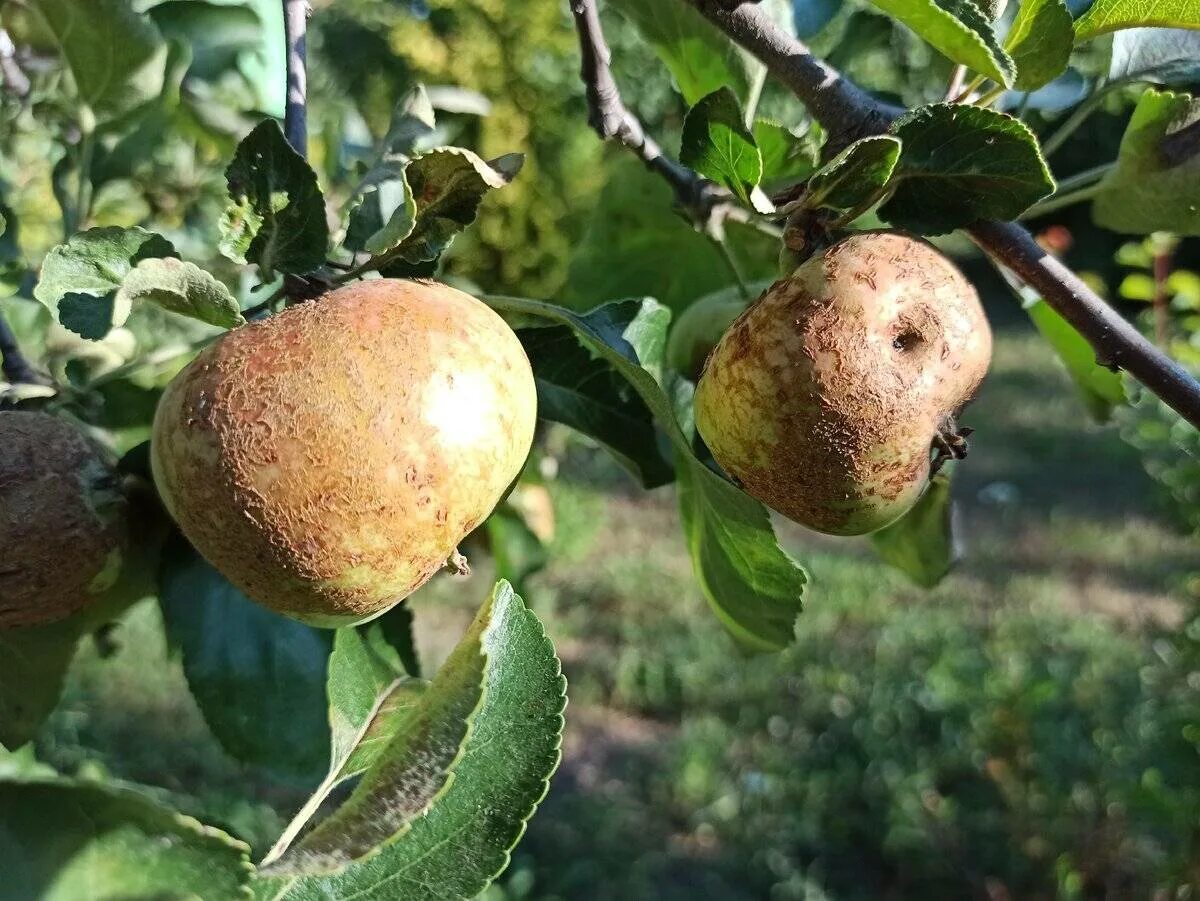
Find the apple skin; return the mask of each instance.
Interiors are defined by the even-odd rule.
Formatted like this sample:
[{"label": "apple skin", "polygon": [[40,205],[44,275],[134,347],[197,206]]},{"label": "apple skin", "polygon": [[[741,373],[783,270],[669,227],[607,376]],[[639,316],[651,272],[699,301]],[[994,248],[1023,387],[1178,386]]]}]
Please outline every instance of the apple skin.
[{"label": "apple skin", "polygon": [[532,442],[536,416],[536,389],[528,360],[515,334],[493,310],[467,294],[436,282],[379,279],[355,283],[223,336],[186,367],[169,386],[156,413],[152,449],[153,476],[169,512],[198,551],[249,597],[276,611],[317,626],[334,627],[369,620],[412,593],[447,563],[461,540],[488,516],[522,469]]},{"label": "apple skin", "polygon": [[974,288],[951,262],[926,242],[895,232],[862,232],[844,238],[800,265],[790,276],[775,283],[735,321],[709,357],[695,396],[696,426],[719,464],[753,496],[792,520],[815,530],[838,536],[870,533],[898,519],[913,506],[929,482],[932,440],[975,393],[988,369],[991,353],[991,333]]},{"label": "apple skin", "polygon": [[0,411],[0,628],[35,626],[61,621],[97,601],[116,584],[124,566],[128,544],[128,501],[109,457],[71,422],[41,412]]}]

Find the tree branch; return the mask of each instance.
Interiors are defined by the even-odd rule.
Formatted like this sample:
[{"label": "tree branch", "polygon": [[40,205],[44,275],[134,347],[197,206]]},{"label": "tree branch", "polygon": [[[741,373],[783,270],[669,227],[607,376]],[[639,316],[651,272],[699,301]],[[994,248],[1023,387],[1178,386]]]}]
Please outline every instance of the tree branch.
[{"label": "tree branch", "polygon": [[572,0],[571,7],[580,41],[582,61],[581,74],[586,90],[589,112],[589,124],[604,141],[615,139],[637,156],[649,169],[662,177],[671,185],[679,204],[690,212],[699,225],[706,222],[717,205],[724,197],[724,192],[714,184],[664,154],[660,146],[646,134],[642,124],[624,105],[610,67],[611,53],[605,39],[595,0]]},{"label": "tree branch", "polygon": [[310,10],[308,0],[282,0],[287,59],[287,90],[284,127],[285,136],[294,149],[302,156],[307,157],[307,127],[306,104],[307,83],[306,70],[306,40],[307,20]]},{"label": "tree branch", "polygon": [[[1192,424],[1200,428],[1200,384],[1117,313],[1069,269],[1037,245],[1028,232],[1017,224],[987,221],[968,229],[975,242],[996,261],[1008,267],[1041,295],[1047,304],[1073,325],[1094,349],[1099,363],[1125,369]],[[803,101],[811,114],[840,142],[885,131],[900,111],[871,97],[812,54],[804,44],[778,28],[766,12],[748,2],[729,8],[719,0],[689,0],[704,16],[767,66],[768,70]]]}]

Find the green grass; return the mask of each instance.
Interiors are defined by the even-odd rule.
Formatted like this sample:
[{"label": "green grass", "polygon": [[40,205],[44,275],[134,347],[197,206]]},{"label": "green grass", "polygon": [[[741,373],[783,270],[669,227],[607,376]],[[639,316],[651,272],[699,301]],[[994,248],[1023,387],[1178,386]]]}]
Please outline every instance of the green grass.
[{"label": "green grass", "polygon": [[[875,559],[866,540],[834,540],[782,523],[781,538],[813,574],[797,646],[780,656],[740,659],[693,585],[670,488],[642,493],[595,447],[552,433],[561,474],[551,484],[558,520],[551,565],[528,581],[527,596],[559,647],[571,688],[564,764],[496,896],[540,898],[746,898],[973,897],[1003,888],[1015,897],[1125,896],[1187,882],[1200,773],[1194,746],[1180,745],[1181,718],[1200,709],[1197,687],[1163,669],[1182,652],[1162,642],[1184,618],[1200,556],[1114,429],[1090,425],[1064,374],[1031,330],[1018,323],[998,331],[994,370],[962,422],[977,429],[955,485],[966,556],[939,588],[925,593]],[[64,701],[36,744],[41,757],[64,771],[96,769],[175,793],[190,812],[233,830],[263,850],[304,791],[229,759],[209,734],[164,643],[155,607],[147,603],[119,627],[117,653],[103,660],[89,642],[78,656]],[[428,668],[448,653],[491,583],[485,562],[467,580],[442,579],[414,599],[419,641]]]}]

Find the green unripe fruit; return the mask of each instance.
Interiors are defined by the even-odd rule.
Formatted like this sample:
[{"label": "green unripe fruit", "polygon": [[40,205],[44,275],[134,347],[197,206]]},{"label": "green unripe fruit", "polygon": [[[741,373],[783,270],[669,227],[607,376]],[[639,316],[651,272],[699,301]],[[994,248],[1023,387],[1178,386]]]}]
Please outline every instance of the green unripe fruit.
[{"label": "green unripe fruit", "polygon": [[976,391],[990,363],[991,334],[976,293],[958,269],[929,244],[898,233],[876,232],[848,236],[799,266],[790,277],[776,283],[734,323],[709,358],[695,397],[696,425],[719,464],[752,495],[798,523],[828,534],[866,534],[891,523],[910,509],[929,482],[932,440]]},{"label": "green unripe fruit", "polygon": [[128,505],[116,473],[105,454],[69,422],[37,412],[0,411],[0,628],[40,625],[65,619],[98,599],[116,583],[121,572],[128,543]]},{"label": "green unripe fruit", "polygon": [[486,518],[521,470],[531,445],[536,415],[536,393],[530,365],[516,336],[495,312],[471,296],[437,283],[381,279],[353,284],[227,334],[200,354],[169,386],[156,413],[152,450],[154,477],[167,508],[195,548],[248,596],[279,612],[319,626],[337,626],[371,618],[412,593],[444,565],[462,539]]}]

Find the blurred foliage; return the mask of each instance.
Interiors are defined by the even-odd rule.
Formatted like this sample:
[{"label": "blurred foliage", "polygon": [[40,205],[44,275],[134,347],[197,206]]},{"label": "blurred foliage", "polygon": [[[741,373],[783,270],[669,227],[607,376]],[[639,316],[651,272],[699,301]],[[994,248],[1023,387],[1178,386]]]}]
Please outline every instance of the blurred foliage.
[{"label": "blurred foliage", "polygon": [[[1200,374],[1200,274],[1180,264],[1189,258],[1180,254],[1181,242],[1175,236],[1157,232],[1141,241],[1121,245],[1115,261],[1127,271],[1118,288],[1121,297],[1146,306],[1140,318],[1142,327],[1193,373]],[[1157,397],[1137,387],[1133,404],[1122,416],[1122,434],[1140,451],[1146,471],[1167,491],[1179,516],[1192,530],[1200,532],[1200,433]]]}]

